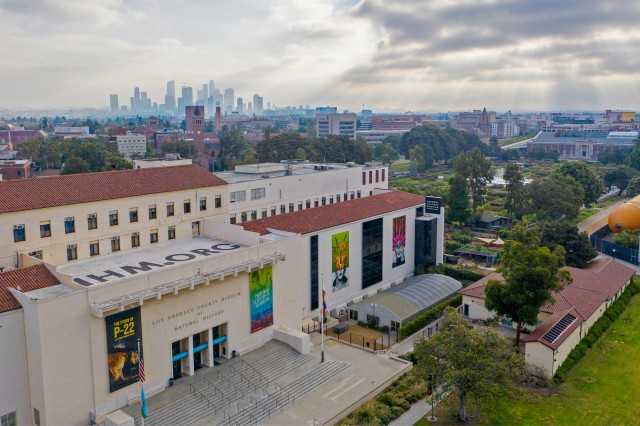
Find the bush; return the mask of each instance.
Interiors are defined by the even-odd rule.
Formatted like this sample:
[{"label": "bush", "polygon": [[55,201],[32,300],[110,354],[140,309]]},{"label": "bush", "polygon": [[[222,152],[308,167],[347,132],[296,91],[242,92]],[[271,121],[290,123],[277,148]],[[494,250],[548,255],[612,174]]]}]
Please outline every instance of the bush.
[{"label": "bush", "polygon": [[553,379],[555,383],[560,383],[564,382],[568,373],[575,364],[586,354],[587,350],[597,343],[598,340],[609,327],[624,311],[626,306],[634,295],[640,293],[640,282],[634,277],[625,291],[605,312],[593,325],[586,336],[582,340],[570,353],[567,358],[556,372]]},{"label": "bush", "polygon": [[419,316],[408,322],[399,329],[399,332],[402,337],[406,337],[415,333],[440,317],[445,308],[450,306],[456,308],[462,304],[462,295],[457,295],[446,301],[441,303],[419,315]]},{"label": "bush", "polygon": [[435,273],[449,276],[455,279],[463,281],[469,281],[474,282],[484,277],[484,275],[471,271],[453,268],[453,267],[443,264],[435,266],[428,268],[427,273]]}]

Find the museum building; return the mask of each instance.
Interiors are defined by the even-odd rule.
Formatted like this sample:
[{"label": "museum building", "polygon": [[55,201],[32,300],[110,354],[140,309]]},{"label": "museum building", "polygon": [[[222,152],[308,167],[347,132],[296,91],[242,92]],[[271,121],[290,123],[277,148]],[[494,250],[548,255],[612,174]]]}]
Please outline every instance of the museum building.
[{"label": "museum building", "polygon": [[[179,378],[196,374],[200,368],[215,368],[216,359],[241,356],[274,338],[283,341],[302,353],[312,350],[307,335],[299,331],[303,320],[320,316],[323,286],[331,315],[344,314],[350,305],[412,276],[416,264],[442,263],[443,213],[441,199],[417,196],[399,191],[375,190],[371,196],[234,225],[219,220],[227,217],[225,188],[216,180],[198,188],[200,178],[182,184],[187,168],[167,181],[159,174],[147,188],[158,188],[156,194],[139,193],[120,201],[119,209],[143,208],[151,195],[156,206],[167,204],[161,192],[173,202],[187,200],[180,191],[192,191],[190,200],[197,206],[204,193],[207,200],[221,196],[219,215],[198,216],[198,233],[192,233],[194,218],[183,212],[184,236],[70,261],[58,261],[59,242],[40,258],[23,252],[9,254],[21,267],[0,273],[0,395],[0,417],[18,424],[98,424],[110,413],[139,400],[140,361],[144,359],[145,389],[148,396],[160,392]],[[97,205],[115,200],[87,200],[60,213],[96,211],[99,226],[107,226],[108,215]],[[17,211],[1,216],[3,229],[7,228],[6,218],[21,218]],[[27,213],[37,218],[37,213],[61,206],[36,207]],[[157,227],[170,227],[169,217],[161,217]],[[108,179],[101,182],[107,188]]]}]

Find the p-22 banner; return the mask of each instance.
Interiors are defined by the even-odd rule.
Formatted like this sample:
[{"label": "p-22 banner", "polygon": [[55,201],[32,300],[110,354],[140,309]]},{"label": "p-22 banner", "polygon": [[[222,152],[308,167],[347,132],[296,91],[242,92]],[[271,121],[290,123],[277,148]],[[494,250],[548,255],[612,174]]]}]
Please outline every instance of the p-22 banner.
[{"label": "p-22 banner", "polygon": [[267,327],[273,324],[273,294],[272,271],[272,267],[268,266],[260,270],[253,271],[250,275],[250,294],[251,328],[252,333]]},{"label": "p-22 banner", "polygon": [[142,351],[141,314],[140,306],[135,308],[112,315],[105,318],[107,341],[108,361],[109,383],[109,391],[113,392],[130,385],[139,381],[139,361],[142,354],[138,353],[138,342]]}]

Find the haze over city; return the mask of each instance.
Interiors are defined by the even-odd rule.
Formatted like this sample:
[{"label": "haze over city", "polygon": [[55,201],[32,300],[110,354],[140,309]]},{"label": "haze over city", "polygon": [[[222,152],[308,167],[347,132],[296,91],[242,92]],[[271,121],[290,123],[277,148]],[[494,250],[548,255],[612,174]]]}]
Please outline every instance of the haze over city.
[{"label": "haze over city", "polygon": [[153,99],[162,99],[167,79],[191,86],[214,79],[218,87],[233,87],[240,96],[258,93],[280,106],[306,104],[333,105],[354,110],[362,109],[435,110],[468,109],[485,105],[495,109],[573,109],[634,108],[640,92],[634,83],[640,69],[636,53],[640,35],[635,26],[640,14],[639,2],[582,0],[521,2],[513,0],[458,1],[332,0],[207,1],[153,0],[38,1],[0,0],[0,41],[8,57],[0,71],[0,107],[107,107],[109,93],[119,93],[124,100],[137,85],[144,88]]}]

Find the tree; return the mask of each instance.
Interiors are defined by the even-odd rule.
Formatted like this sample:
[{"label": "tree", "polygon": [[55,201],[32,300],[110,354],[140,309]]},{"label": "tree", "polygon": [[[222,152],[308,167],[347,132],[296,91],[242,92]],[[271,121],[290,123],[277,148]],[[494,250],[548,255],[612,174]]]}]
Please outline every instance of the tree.
[{"label": "tree", "polygon": [[391,145],[386,143],[378,144],[374,149],[374,157],[378,160],[383,164],[391,165],[391,163],[399,158],[397,153]]},{"label": "tree", "polygon": [[583,268],[587,265],[589,261],[597,257],[597,252],[591,245],[588,237],[585,232],[579,232],[577,226],[565,220],[559,221],[542,221],[537,224],[540,232],[541,245],[548,247],[551,251],[555,250],[557,246],[562,246],[565,251],[565,260],[567,265],[579,268]]},{"label": "tree", "polygon": [[535,229],[527,229],[523,224],[518,224],[513,228],[511,236],[513,239],[505,241],[501,263],[501,271],[504,281],[490,280],[485,289],[485,305],[488,310],[493,311],[499,316],[506,316],[517,323],[515,340],[516,346],[519,350],[521,332],[524,325],[537,325],[539,311],[546,304],[553,301],[553,293],[561,288],[565,284],[571,281],[571,276],[567,270],[561,270],[565,260],[565,251],[559,244],[552,252],[548,247],[540,246],[540,240]]},{"label": "tree", "polygon": [[582,162],[564,162],[558,168],[558,172],[563,175],[572,177],[583,187],[584,193],[584,205],[594,204],[604,191],[604,185],[601,178],[592,167]]},{"label": "tree", "polygon": [[639,176],[639,172],[637,170],[625,165],[619,165],[607,171],[604,176],[604,183],[607,188],[610,188],[613,184],[623,192],[627,186],[632,178]]},{"label": "tree", "polygon": [[62,174],[70,174],[87,173],[91,171],[90,164],[85,160],[81,158],[72,155],[67,157],[65,162],[63,166]]},{"label": "tree", "polygon": [[459,154],[454,163],[454,170],[468,180],[469,191],[471,196],[473,217],[475,216],[478,206],[485,204],[486,186],[493,178],[493,174],[491,168],[492,164],[490,160],[486,158],[479,148],[474,148],[469,155],[463,153]]},{"label": "tree", "polygon": [[489,155],[496,157],[500,155],[501,148],[500,147],[498,139],[496,136],[491,136],[489,142]]},{"label": "tree", "polygon": [[516,353],[508,340],[492,330],[469,328],[461,315],[449,307],[446,313],[446,320],[449,324],[431,338],[417,341],[414,348],[418,374],[436,377],[436,382],[442,384],[443,390],[457,396],[459,403],[458,421],[467,421],[466,408],[468,398],[489,407],[499,398],[513,393],[516,381],[521,381],[529,375],[523,358]]},{"label": "tree", "polygon": [[177,153],[183,158],[188,158],[192,156],[195,152],[195,146],[193,141],[187,140],[182,140],[168,139],[163,141],[161,145],[161,151],[164,153]]},{"label": "tree", "polygon": [[469,206],[469,201],[467,179],[458,174],[454,174],[449,180],[449,190],[447,198],[447,214],[449,222],[457,222],[463,224],[468,222],[470,217]]},{"label": "tree", "polygon": [[410,150],[410,156],[409,154],[410,160],[411,168],[416,171],[420,173],[425,171],[424,150],[420,145],[415,147]]},{"label": "tree", "polygon": [[513,163],[509,163],[506,167],[503,176],[506,183],[506,187],[507,195],[505,205],[510,219],[514,218],[522,215],[524,204],[524,177],[519,167]]},{"label": "tree", "polygon": [[535,214],[538,219],[543,220],[556,220],[563,219],[572,220],[577,219],[584,197],[582,186],[575,181],[572,177],[558,174],[554,172],[550,176],[535,180],[530,184],[526,186],[525,199],[529,202],[524,211],[530,214]]},{"label": "tree", "polygon": [[629,197],[634,197],[638,195],[640,195],[640,176],[639,176],[632,178],[628,183],[628,184],[626,188],[626,196]]}]

